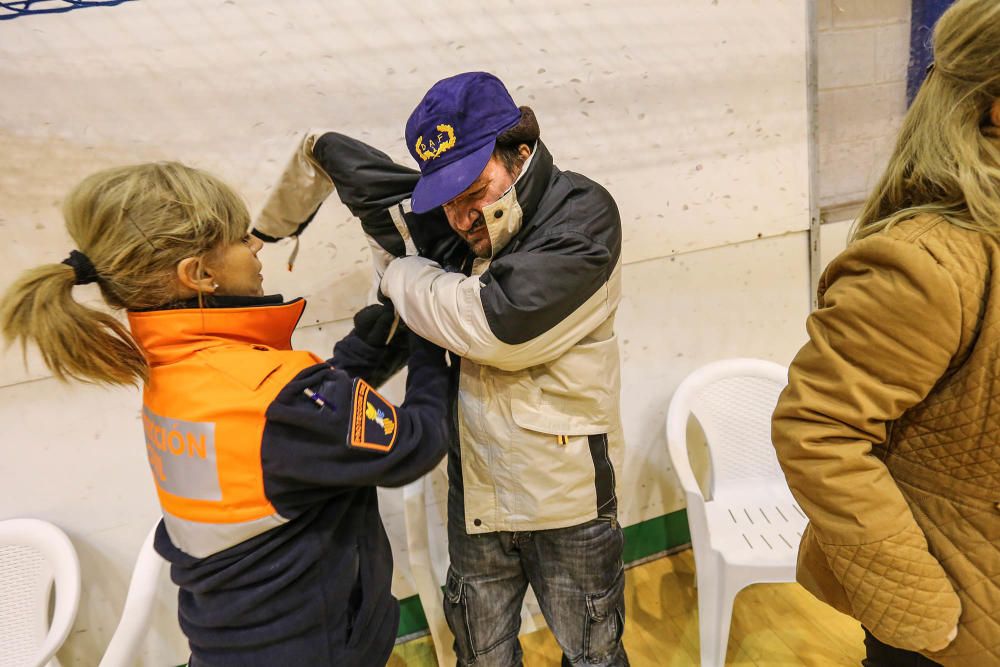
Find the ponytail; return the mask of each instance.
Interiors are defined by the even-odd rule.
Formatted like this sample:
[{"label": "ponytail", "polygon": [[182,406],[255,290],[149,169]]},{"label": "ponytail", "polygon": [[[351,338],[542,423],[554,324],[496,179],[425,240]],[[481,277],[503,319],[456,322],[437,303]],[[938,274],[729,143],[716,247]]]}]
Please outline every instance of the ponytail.
[{"label": "ponytail", "polygon": [[34,342],[52,373],[60,380],[73,379],[101,384],[136,385],[148,379],[148,361],[124,324],[111,313],[80,304],[73,297],[74,284],[95,281],[106,304],[112,309],[141,310],[161,307],[178,298],[177,265],[185,258],[202,256],[214,249],[237,243],[247,234],[250,219],[245,205],[236,193],[216,177],[172,161],[114,168],[89,175],[69,193],[62,207],[68,233],[81,252],[73,252],[66,263],[44,265],[25,272],[0,300],[0,331],[9,344],[19,340],[23,348]]},{"label": "ponytail", "polygon": [[73,298],[72,292],[76,279],[74,269],[66,264],[47,264],[25,272],[8,290],[0,302],[0,321],[4,338],[9,345],[19,340],[26,355],[28,342],[37,345],[45,363],[57,378],[63,381],[71,379],[100,384],[123,385],[138,385],[148,377],[148,365],[144,356],[126,328],[112,315],[81,304]]}]

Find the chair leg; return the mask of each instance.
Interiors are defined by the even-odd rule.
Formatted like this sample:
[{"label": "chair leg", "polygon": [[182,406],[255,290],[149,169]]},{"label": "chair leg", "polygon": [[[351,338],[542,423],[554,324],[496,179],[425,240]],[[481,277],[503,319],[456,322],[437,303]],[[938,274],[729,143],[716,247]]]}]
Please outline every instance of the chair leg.
[{"label": "chair leg", "polygon": [[430,553],[427,514],[425,500],[425,477],[408,486],[404,491],[404,511],[410,567],[421,604],[425,614],[433,641],[438,665],[449,667],[457,662],[453,646],[454,638],[448,626],[444,615],[442,593],[442,583],[436,575]]},{"label": "chair leg", "polygon": [[720,561],[715,568],[705,568],[712,570],[704,576],[698,576],[699,584],[697,588],[699,617],[699,641],[701,660],[701,667],[722,667],[725,663],[735,592],[726,580],[722,564]]}]

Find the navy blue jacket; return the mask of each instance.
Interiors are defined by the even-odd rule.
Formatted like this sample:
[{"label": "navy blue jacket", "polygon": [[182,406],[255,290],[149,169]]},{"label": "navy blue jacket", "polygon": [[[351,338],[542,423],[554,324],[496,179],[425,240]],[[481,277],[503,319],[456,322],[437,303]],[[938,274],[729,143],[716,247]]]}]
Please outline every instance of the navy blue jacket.
[{"label": "navy blue jacket", "polygon": [[[215,452],[220,462],[226,455],[223,427],[227,419],[246,419],[258,404],[263,427],[259,443],[247,442],[237,447],[260,448],[256,463],[273,514],[264,519],[275,524],[212,554],[195,553],[198,542],[186,531],[203,530],[211,537],[230,528],[229,524],[203,524],[169,513],[170,448],[157,453],[168,462],[153,470],[166,514],[156,533],[155,548],[171,565],[171,577],[179,587],[179,621],[191,644],[191,667],[243,667],[259,665],[383,665],[390,655],[398,628],[398,604],[391,594],[392,556],[378,508],[376,486],[400,486],[421,477],[438,463],[446,451],[445,424],[448,372],[442,350],[414,336],[411,342],[406,397],[399,407],[388,404],[366,383],[384,380],[385,349],[370,346],[353,332],[335,346],[333,358],[324,363],[303,363],[273,333],[248,330],[248,320],[262,328],[300,301],[287,304],[267,297],[204,309],[175,309],[130,314],[134,334],[153,362],[153,384],[162,394],[172,371],[201,357],[217,368],[228,355],[268,369],[271,356],[283,365],[246,384],[251,402],[191,400],[203,413],[191,423],[216,419]],[[207,369],[204,392],[231,390],[249,370],[223,367],[216,377]],[[155,420],[164,403],[147,394],[146,407]],[[155,456],[155,423],[147,428],[147,447]],[[190,317],[191,325],[177,326],[169,336],[170,324]],[[288,369],[290,380],[281,379],[282,368],[291,364],[302,367]],[[190,416],[170,414],[177,424]],[[286,316],[281,327],[295,322]],[[268,387],[278,377],[281,386]]]}]

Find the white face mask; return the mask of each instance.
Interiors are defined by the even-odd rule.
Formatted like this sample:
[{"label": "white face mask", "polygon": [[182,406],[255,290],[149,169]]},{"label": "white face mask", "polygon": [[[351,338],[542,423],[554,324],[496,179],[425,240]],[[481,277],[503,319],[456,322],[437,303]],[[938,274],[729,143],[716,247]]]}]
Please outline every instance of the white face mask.
[{"label": "white face mask", "polygon": [[513,184],[496,202],[482,208],[482,212],[491,242],[491,258],[496,256],[520,230],[523,217],[523,212],[517,200],[516,190]]}]

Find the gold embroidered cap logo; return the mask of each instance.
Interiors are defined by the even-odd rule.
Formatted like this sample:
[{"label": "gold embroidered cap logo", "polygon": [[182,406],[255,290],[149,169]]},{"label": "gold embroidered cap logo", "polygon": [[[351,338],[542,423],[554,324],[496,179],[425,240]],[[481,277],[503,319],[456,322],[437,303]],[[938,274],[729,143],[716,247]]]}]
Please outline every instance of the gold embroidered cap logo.
[{"label": "gold embroidered cap logo", "polygon": [[429,139],[425,143],[422,135],[417,138],[415,145],[415,150],[417,154],[424,162],[436,158],[448,150],[455,146],[456,138],[454,130],[452,126],[447,124],[442,124],[435,126],[438,133],[435,138]]}]

